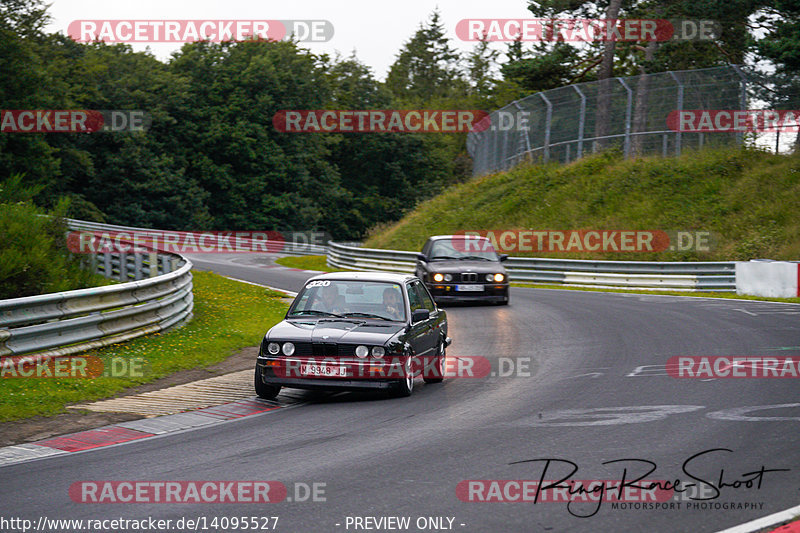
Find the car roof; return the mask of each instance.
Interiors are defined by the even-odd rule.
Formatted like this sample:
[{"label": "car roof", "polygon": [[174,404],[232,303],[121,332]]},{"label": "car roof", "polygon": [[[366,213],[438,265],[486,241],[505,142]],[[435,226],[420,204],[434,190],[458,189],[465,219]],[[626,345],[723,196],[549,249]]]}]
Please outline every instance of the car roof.
[{"label": "car roof", "polygon": [[360,272],[339,272],[325,273],[311,278],[307,281],[316,280],[330,280],[353,281],[373,281],[395,283],[403,283],[417,278],[411,274],[364,271]]}]

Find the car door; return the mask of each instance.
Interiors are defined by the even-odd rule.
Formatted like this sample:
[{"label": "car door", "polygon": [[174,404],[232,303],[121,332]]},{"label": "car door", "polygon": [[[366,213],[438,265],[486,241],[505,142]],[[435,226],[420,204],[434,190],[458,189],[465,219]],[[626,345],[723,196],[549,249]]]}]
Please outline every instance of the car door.
[{"label": "car door", "polygon": [[[407,336],[407,341],[411,346],[415,356],[420,357],[424,356],[427,349],[427,335],[429,332],[429,320],[424,320],[411,323]],[[420,309],[425,309],[418,290],[416,286],[419,282],[415,281],[406,284],[406,288],[410,311],[410,318],[414,311]]]},{"label": "car door", "polygon": [[420,348],[416,353],[427,358],[435,355],[438,341],[437,332],[435,328],[438,318],[438,310],[429,294],[420,281],[413,281],[411,284],[411,291],[415,293],[415,298],[418,303],[418,309],[426,309],[430,314],[429,318],[421,322],[421,327],[419,343]]}]

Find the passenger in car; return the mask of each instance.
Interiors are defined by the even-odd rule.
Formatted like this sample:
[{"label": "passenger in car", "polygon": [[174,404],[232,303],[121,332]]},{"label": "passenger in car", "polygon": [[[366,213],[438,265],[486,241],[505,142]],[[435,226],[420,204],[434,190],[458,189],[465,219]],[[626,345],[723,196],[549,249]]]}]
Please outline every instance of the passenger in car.
[{"label": "passenger in car", "polygon": [[320,298],[321,311],[337,314],[340,314],[346,311],[344,297],[340,295],[337,287],[332,285],[322,287]]}]

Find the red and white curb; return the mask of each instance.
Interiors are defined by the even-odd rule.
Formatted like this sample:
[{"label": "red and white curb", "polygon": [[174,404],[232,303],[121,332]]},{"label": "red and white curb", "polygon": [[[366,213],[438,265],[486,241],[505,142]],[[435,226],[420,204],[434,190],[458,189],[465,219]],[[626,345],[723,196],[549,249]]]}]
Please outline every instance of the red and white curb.
[{"label": "red and white curb", "polygon": [[[717,532],[718,533],[752,533],[786,521],[796,519],[800,514],[800,505],[799,505],[780,512]],[[800,533],[800,521],[796,521],[785,525],[773,530],[776,533]]]}]

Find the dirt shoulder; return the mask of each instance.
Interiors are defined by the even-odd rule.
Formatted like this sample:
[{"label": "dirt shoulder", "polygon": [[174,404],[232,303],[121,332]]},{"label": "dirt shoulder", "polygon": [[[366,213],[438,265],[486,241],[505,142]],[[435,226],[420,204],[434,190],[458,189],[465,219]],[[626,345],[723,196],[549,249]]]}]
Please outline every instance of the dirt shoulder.
[{"label": "dirt shoulder", "polygon": [[[0,423],[0,447],[36,441],[125,421],[140,419],[141,415],[125,413],[78,412],[70,411],[50,417],[39,416],[26,419]],[[254,368],[259,346],[245,348],[221,362],[211,366],[181,371],[152,382],[128,389],[115,397],[122,397],[157,390],[238,371]]]}]

